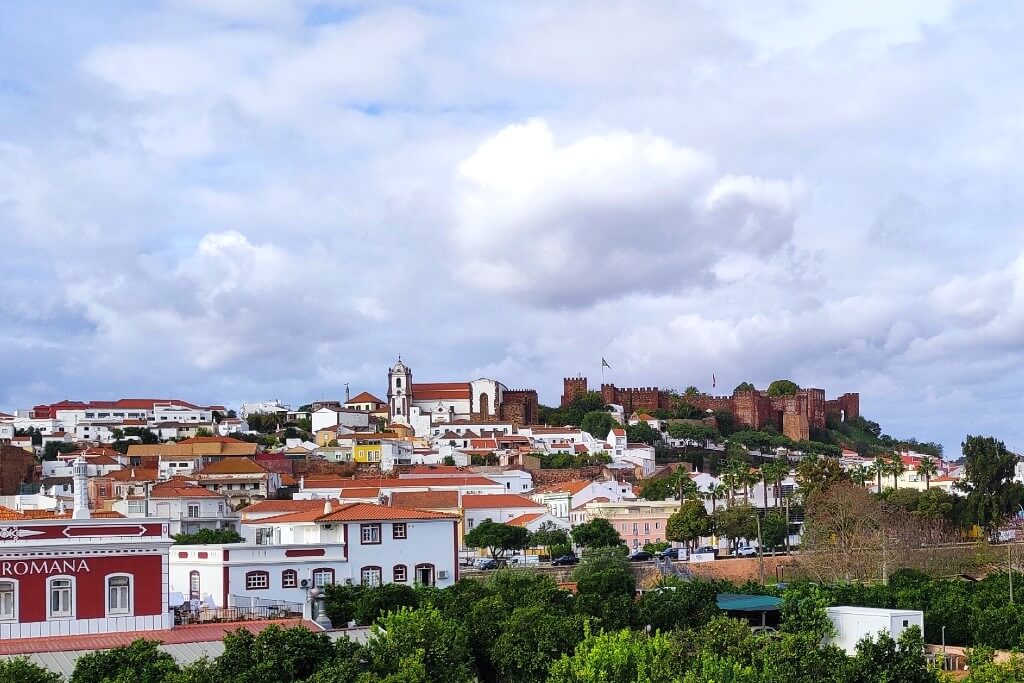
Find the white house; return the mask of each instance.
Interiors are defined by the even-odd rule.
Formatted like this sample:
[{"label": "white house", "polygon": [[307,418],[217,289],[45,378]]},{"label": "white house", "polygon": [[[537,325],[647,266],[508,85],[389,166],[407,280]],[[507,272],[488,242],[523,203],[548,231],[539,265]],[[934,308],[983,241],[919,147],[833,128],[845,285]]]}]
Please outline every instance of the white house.
[{"label": "white house", "polygon": [[545,506],[526,497],[514,494],[497,494],[495,495],[466,495],[462,496],[461,504],[464,517],[464,533],[468,533],[486,519],[500,523],[506,523],[523,515],[546,512]]},{"label": "white house", "polygon": [[[210,598],[217,606],[251,604],[255,601],[305,603],[309,587],[333,583],[360,583],[373,586],[385,583],[420,584],[443,587],[457,582],[457,517],[440,513],[359,503],[336,505],[330,500],[317,506],[270,516],[243,514],[242,532],[247,543],[218,546],[175,547],[171,559],[171,590]],[[290,501],[267,501],[256,506],[269,506]]]},{"label": "white house", "polygon": [[369,413],[361,410],[332,407],[322,407],[311,414],[311,431],[315,433],[323,429],[342,426],[355,430],[366,430],[369,426]]},{"label": "white house", "polygon": [[153,485],[148,501],[137,496],[116,501],[112,506],[114,510],[130,518],[154,517],[169,520],[169,535],[194,533],[202,529],[236,529],[240,518],[230,507],[227,498],[180,478],[176,478]]},{"label": "white house", "polygon": [[505,493],[504,485],[486,477],[470,474],[459,477],[426,477],[414,479],[348,479],[335,476],[319,478],[305,477],[300,479],[300,489],[293,496],[296,500],[311,499],[332,499],[345,498],[352,489],[375,489],[381,498],[386,498],[396,491],[414,492],[419,491],[457,491],[461,499],[464,495]]},{"label": "white house", "polygon": [[569,520],[571,511],[597,499],[612,502],[635,500],[637,497],[630,482],[618,481],[603,481],[573,480],[539,487],[530,494],[531,499],[546,506],[553,515],[562,519]]}]

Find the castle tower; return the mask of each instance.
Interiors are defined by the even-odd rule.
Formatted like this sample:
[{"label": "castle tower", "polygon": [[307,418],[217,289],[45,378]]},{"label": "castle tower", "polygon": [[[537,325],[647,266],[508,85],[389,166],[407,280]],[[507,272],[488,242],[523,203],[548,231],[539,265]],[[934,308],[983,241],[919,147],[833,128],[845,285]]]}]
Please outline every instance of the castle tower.
[{"label": "castle tower", "polygon": [[412,371],[401,360],[400,355],[398,362],[388,370],[388,391],[387,396],[389,407],[389,416],[391,421],[404,424],[409,424],[410,409],[412,400]]},{"label": "castle tower", "polygon": [[580,375],[576,377],[571,377],[563,378],[563,392],[560,404],[562,408],[567,407],[574,397],[579,395],[586,394],[588,390],[587,378]]}]

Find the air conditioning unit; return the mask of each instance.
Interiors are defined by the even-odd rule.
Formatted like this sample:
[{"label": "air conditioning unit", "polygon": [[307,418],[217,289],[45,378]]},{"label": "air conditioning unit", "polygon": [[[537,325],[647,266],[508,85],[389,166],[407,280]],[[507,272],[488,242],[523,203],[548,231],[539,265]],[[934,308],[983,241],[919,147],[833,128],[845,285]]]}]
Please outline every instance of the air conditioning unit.
[{"label": "air conditioning unit", "polygon": [[437,578],[443,580],[448,578],[449,574],[450,573],[446,570],[439,570],[437,574]]},{"label": "air conditioning unit", "polygon": [[311,581],[308,579],[302,579],[299,584],[301,589],[307,589],[311,586]]}]

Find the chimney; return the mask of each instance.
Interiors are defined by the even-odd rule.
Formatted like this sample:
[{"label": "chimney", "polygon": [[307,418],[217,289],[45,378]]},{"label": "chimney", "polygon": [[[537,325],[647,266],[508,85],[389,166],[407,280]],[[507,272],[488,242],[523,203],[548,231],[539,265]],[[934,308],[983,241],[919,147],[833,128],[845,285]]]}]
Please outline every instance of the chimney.
[{"label": "chimney", "polygon": [[84,457],[80,455],[73,463],[73,486],[74,506],[72,514],[72,519],[91,519],[89,508],[87,485],[88,478],[87,473],[87,462]]},{"label": "chimney", "polygon": [[331,498],[328,497],[325,501],[324,508],[324,514],[327,515],[333,513],[333,507]]}]

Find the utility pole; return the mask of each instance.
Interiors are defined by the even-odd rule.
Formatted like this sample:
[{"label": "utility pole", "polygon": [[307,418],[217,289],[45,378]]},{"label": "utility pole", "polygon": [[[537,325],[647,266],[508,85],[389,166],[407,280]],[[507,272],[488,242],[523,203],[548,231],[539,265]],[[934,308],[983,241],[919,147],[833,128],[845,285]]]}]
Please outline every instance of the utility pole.
[{"label": "utility pole", "polygon": [[1009,603],[1012,605],[1014,601],[1013,590],[1013,577],[1012,572],[1013,572],[1011,555],[1012,543],[1007,542],[1008,575],[1009,579]]},{"label": "utility pole", "polygon": [[765,580],[765,573],[763,557],[763,544],[760,517],[755,509],[754,515],[757,526],[758,546],[759,570],[760,583],[764,586]]}]

